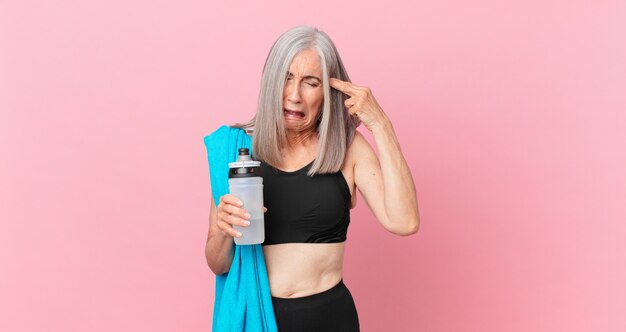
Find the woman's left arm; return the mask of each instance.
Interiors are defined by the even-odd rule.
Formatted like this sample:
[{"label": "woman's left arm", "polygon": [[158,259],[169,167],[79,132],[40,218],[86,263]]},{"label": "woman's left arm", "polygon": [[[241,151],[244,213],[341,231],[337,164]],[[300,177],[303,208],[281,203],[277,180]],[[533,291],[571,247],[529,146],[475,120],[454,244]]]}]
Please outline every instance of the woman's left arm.
[{"label": "woman's left arm", "polygon": [[394,234],[403,235],[414,234],[418,230],[420,221],[414,182],[408,165],[402,153],[392,124],[375,99],[370,89],[336,79],[330,78],[330,85],[334,88],[345,93],[351,97],[344,102],[350,113],[358,117],[366,127],[373,134],[379,156],[377,157],[370,145],[358,132],[352,144],[351,148],[356,160],[354,166],[354,181],[366,202],[383,227]]}]

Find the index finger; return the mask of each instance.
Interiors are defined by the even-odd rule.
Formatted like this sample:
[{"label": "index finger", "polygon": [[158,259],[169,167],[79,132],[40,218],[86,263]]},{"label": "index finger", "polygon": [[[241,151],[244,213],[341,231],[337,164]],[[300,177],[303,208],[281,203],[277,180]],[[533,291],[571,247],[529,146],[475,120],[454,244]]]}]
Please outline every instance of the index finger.
[{"label": "index finger", "polygon": [[240,207],[243,205],[241,201],[235,196],[231,194],[226,194],[222,196],[220,200],[225,203],[235,205],[239,207]]},{"label": "index finger", "polygon": [[350,96],[352,96],[358,91],[352,83],[344,81],[334,78],[330,78],[329,81],[329,85],[337,90],[338,90]]}]

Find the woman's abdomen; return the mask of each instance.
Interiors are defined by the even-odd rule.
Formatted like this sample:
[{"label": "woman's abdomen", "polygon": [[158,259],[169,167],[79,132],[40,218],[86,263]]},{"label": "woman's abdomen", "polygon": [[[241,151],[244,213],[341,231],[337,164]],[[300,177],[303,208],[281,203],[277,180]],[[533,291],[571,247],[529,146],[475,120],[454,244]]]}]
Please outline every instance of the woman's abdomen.
[{"label": "woman's abdomen", "polygon": [[292,243],[263,246],[271,293],[272,296],[282,298],[290,298],[306,296],[319,293],[329,289],[336,285],[342,278],[344,249],[345,245],[341,243]]}]

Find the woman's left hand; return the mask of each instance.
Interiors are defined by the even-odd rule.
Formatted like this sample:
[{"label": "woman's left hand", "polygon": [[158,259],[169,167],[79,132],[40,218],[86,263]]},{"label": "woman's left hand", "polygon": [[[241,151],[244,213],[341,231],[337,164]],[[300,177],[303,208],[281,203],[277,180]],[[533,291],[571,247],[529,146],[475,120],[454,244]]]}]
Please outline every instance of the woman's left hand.
[{"label": "woman's left hand", "polygon": [[329,83],[331,87],[346,94],[350,97],[345,101],[345,105],[351,115],[358,117],[368,130],[372,131],[379,127],[383,126],[389,121],[386,115],[375,99],[370,89],[366,87],[359,86],[350,82],[343,81],[335,78],[330,78]]}]

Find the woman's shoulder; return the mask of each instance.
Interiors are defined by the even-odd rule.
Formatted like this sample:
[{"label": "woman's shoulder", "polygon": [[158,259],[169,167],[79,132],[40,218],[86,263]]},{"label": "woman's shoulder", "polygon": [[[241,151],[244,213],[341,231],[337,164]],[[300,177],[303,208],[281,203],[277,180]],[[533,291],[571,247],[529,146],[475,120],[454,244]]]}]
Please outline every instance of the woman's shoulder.
[{"label": "woman's shoulder", "polygon": [[370,157],[374,153],[372,148],[370,144],[364,136],[357,130],[355,133],[352,141],[349,145],[346,155],[346,162],[352,166],[361,159],[365,157]]},{"label": "woman's shoulder", "polygon": [[220,133],[226,133],[236,131],[242,131],[249,135],[253,134],[254,128],[251,123],[242,123],[236,122],[238,123],[230,124],[224,124],[220,125],[214,130],[209,134]]},{"label": "woman's shoulder", "polygon": [[370,144],[364,136],[365,135],[361,134],[357,129],[354,134],[354,136],[348,148],[348,154],[354,154],[358,155],[364,151],[364,149],[367,150],[371,150],[372,148]]}]

